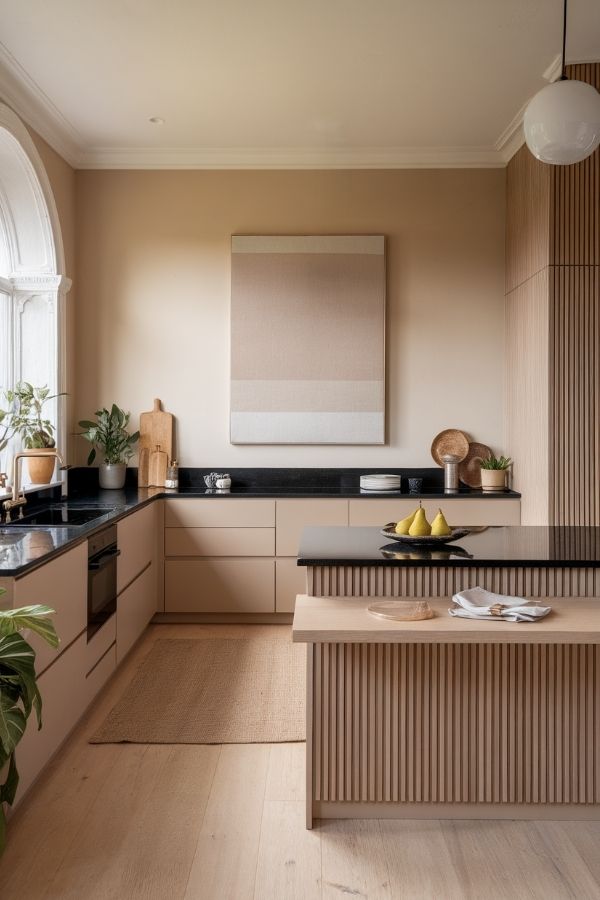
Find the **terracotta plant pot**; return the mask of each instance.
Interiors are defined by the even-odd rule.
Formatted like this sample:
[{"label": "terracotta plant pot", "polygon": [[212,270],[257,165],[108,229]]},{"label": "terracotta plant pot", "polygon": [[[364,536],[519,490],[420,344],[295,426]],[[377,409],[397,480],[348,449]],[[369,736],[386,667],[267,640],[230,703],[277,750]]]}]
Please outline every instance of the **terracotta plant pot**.
[{"label": "terracotta plant pot", "polygon": [[481,468],[481,476],[482,490],[485,492],[500,492],[506,490],[506,469],[485,469]]},{"label": "terracotta plant pot", "polygon": [[55,456],[41,457],[30,457],[27,461],[29,476],[33,484],[47,484],[51,481],[56,462]]},{"label": "terracotta plant pot", "polygon": [[126,463],[116,464],[110,464],[104,463],[99,465],[99,483],[101,488],[105,489],[114,490],[123,488],[126,477]]}]

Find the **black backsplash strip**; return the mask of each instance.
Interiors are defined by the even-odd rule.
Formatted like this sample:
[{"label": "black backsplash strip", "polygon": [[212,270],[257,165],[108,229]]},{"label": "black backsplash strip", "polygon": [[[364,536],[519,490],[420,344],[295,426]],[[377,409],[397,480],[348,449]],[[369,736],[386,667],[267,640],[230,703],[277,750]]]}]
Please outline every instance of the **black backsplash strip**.
[{"label": "black backsplash strip", "polygon": [[[305,488],[338,491],[346,489],[353,490],[358,489],[360,476],[364,474],[399,474],[402,478],[402,492],[408,492],[408,478],[419,477],[423,479],[423,490],[428,493],[443,490],[443,470],[439,468],[397,468],[359,468],[334,469],[328,468],[230,468],[225,471],[231,476],[234,487],[247,490],[267,488],[271,489],[298,490]],[[76,467],[69,471],[69,494],[87,494],[98,489],[98,472],[96,468]],[[223,467],[201,468],[190,468],[182,467],[179,471],[179,484],[181,489],[190,490],[197,488],[202,491],[206,488],[202,477],[213,471],[224,472]],[[137,487],[137,468],[128,468],[126,487]]]}]

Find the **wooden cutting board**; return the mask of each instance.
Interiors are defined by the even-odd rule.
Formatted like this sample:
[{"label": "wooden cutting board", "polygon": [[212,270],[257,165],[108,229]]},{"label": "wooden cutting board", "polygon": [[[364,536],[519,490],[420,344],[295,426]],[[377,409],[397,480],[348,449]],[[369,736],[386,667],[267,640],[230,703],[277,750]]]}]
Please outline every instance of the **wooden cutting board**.
[{"label": "wooden cutting board", "polygon": [[158,398],[154,400],[153,411],[140,413],[140,426],[138,480],[139,486],[149,486],[149,470],[150,454],[158,448],[166,454],[169,461],[173,458],[174,430],[174,418],[172,414],[162,411],[161,402]]}]

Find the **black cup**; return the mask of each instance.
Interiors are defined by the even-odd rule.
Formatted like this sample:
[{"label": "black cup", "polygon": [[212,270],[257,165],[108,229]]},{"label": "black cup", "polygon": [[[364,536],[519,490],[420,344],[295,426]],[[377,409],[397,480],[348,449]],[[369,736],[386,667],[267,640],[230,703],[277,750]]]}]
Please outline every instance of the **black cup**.
[{"label": "black cup", "polygon": [[421,493],[423,484],[423,478],[413,477],[408,479],[409,491],[411,493]]}]

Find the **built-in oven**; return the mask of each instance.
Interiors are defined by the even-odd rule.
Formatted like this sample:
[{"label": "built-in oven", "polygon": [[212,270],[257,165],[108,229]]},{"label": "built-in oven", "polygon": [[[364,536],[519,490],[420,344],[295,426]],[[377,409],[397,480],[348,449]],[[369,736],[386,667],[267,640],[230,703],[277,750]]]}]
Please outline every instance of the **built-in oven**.
[{"label": "built-in oven", "polygon": [[112,525],[88,538],[88,598],[87,637],[88,643],[91,638],[116,611],[117,585],[117,558],[120,554],[117,544],[117,530],[116,525]]}]

